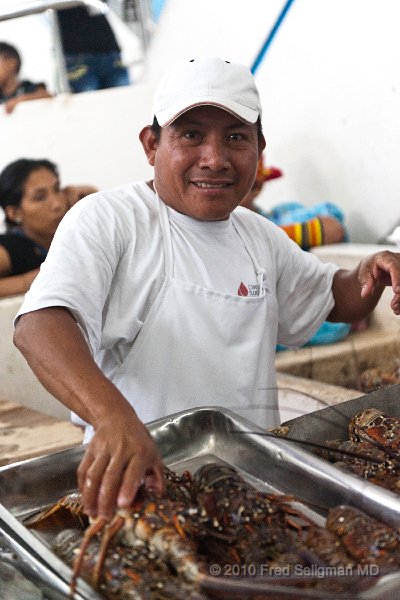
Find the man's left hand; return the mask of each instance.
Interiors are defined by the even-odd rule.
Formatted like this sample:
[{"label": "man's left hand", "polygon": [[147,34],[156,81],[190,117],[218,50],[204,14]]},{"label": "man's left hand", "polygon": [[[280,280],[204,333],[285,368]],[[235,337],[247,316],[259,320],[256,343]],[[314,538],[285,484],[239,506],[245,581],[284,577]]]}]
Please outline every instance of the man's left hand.
[{"label": "man's left hand", "polygon": [[361,285],[361,296],[364,300],[371,296],[376,291],[386,286],[391,286],[394,293],[391,303],[391,308],[396,315],[400,314],[400,254],[385,250],[372,255],[362,260],[359,267],[359,273],[358,278]]}]

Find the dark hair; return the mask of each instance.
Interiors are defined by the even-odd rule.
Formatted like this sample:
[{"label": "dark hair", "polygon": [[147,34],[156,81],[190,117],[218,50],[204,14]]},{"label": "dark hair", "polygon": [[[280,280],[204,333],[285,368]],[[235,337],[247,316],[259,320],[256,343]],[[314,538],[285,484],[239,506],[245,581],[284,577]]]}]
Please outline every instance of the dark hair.
[{"label": "dark hair", "polygon": [[2,56],[6,58],[10,58],[16,60],[16,72],[17,74],[20,70],[21,66],[21,58],[19,53],[15,47],[9,44],[4,42],[0,42],[0,56]]},{"label": "dark hair", "polygon": [[260,141],[263,136],[263,131],[262,126],[261,117],[259,116],[256,123],[257,127],[257,132],[259,140]]},{"label": "dark hair", "polygon": [[[0,174],[0,206],[5,210],[6,206],[19,206],[24,193],[24,188],[26,181],[32,172],[42,168],[49,170],[57,177],[59,177],[57,166],[52,162],[46,159],[29,159],[23,158],[15,161],[6,166]],[[15,224],[6,215],[6,224],[11,225]]]},{"label": "dark hair", "polygon": [[[161,127],[158,122],[157,118],[154,115],[153,121],[151,125],[151,129],[154,134],[155,135],[157,140],[159,140],[161,133]],[[259,116],[256,123],[257,125],[257,132],[259,140],[259,142],[263,135],[263,133],[261,119]]]},{"label": "dark hair", "polygon": [[160,126],[156,117],[157,116],[154,116],[153,121],[151,125],[151,129],[155,136],[158,141],[160,138],[161,130],[161,126]]}]

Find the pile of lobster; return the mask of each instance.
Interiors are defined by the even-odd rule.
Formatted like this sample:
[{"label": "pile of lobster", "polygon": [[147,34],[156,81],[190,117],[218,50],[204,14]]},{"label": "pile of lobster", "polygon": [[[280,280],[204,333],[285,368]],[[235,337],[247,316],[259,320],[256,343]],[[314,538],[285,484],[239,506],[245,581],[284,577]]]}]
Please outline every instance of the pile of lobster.
[{"label": "pile of lobster", "polygon": [[356,569],[361,565],[372,565],[381,573],[400,569],[400,530],[384,525],[353,507],[339,506],[329,511],[325,527],[319,526],[305,514],[293,497],[261,492],[249,483],[234,469],[226,465],[211,463],[199,468],[193,476],[187,472],[180,476],[166,468],[166,490],[163,498],[155,497],[142,488],[131,510],[119,510],[110,523],[98,518],[89,523],[82,511],[79,494],[70,494],[50,508],[30,517],[24,524],[39,531],[60,530],[55,537],[54,550],[72,569],[71,598],[75,591],[78,577],[84,578],[106,598],[116,600],[205,600],[211,598],[288,598],[284,590],[304,588],[312,591],[313,597],[327,598],[330,593],[350,590],[369,581],[370,577],[360,577]]},{"label": "pile of lobster", "polygon": [[347,440],[328,440],[326,445],[334,450],[330,452],[316,452],[327,458],[337,466],[360,476],[377,485],[400,495],[400,419],[386,414],[375,408],[368,408],[358,413],[352,417],[349,423],[349,436]]},{"label": "pile of lobster", "polygon": [[370,368],[363,371],[359,377],[359,385],[356,387],[365,393],[369,393],[393,385],[400,383],[400,369],[397,365],[394,369],[389,370],[378,368]]}]

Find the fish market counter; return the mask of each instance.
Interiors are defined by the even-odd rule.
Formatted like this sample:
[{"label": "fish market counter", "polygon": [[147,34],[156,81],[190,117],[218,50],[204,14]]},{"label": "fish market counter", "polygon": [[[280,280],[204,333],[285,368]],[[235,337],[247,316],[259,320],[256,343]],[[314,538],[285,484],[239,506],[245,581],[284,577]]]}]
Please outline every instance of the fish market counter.
[{"label": "fish market counter", "polygon": [[81,444],[83,437],[83,431],[70,423],[41,413],[7,400],[0,400],[0,466],[35,457],[64,450]]}]

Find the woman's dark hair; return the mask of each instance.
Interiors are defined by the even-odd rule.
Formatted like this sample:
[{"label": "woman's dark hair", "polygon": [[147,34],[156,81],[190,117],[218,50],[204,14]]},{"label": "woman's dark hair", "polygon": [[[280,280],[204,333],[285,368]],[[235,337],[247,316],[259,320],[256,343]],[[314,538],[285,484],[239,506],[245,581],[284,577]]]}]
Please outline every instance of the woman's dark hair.
[{"label": "woman's dark hair", "polygon": [[[6,206],[19,206],[23,196],[25,183],[32,172],[42,168],[49,170],[58,178],[59,176],[57,166],[52,162],[46,159],[29,159],[23,158],[15,161],[6,166],[0,174],[0,206],[5,210]],[[6,225],[14,225],[15,223],[8,218],[6,213]]]}]

